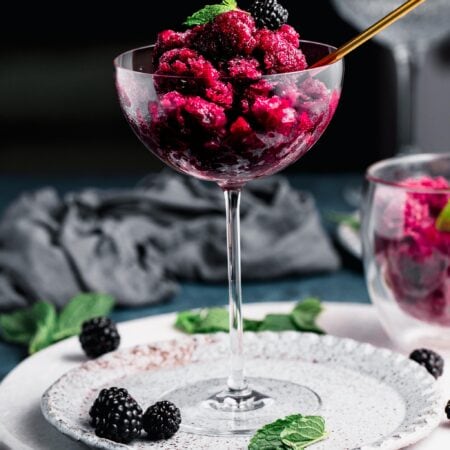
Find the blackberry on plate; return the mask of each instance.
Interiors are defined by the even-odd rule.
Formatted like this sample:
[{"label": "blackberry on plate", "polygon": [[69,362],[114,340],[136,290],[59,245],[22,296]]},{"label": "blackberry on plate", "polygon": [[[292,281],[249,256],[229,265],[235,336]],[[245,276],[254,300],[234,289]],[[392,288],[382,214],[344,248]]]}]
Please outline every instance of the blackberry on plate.
[{"label": "blackberry on plate", "polygon": [[416,349],[410,354],[410,358],[427,369],[428,372],[436,378],[440,377],[443,373],[444,361],[440,355],[433,351],[428,349]]},{"label": "blackberry on plate", "polygon": [[445,408],[445,412],[448,419],[450,420],[450,399],[447,403],[446,407]]},{"label": "blackberry on plate", "polygon": [[135,400],[130,395],[117,395],[109,398],[100,409],[100,413],[96,418],[95,432],[97,436],[109,439],[116,442],[127,443],[140,436],[142,429],[142,410]]},{"label": "blackberry on plate", "polygon": [[172,436],[178,431],[181,421],[181,416],[180,411],[174,404],[169,401],[159,401],[147,409],[143,417],[143,427],[147,434],[149,439],[154,440],[167,439]]},{"label": "blackberry on plate", "polygon": [[266,27],[271,30],[277,30],[281,26],[287,22],[289,13],[286,9],[275,0],[256,0],[251,6],[249,10],[254,19],[256,24],[259,28]]},{"label": "blackberry on plate", "polygon": [[90,410],[89,414],[91,418],[91,425],[96,427],[97,425],[106,414],[108,410],[112,404],[113,400],[119,398],[124,397],[128,397],[129,395],[128,391],[123,388],[113,387],[109,387],[101,390]]},{"label": "blackberry on plate", "polygon": [[106,317],[98,317],[85,321],[82,325],[82,330],[79,338],[82,348],[88,357],[94,358],[117,349],[120,344],[120,337],[115,323]]}]

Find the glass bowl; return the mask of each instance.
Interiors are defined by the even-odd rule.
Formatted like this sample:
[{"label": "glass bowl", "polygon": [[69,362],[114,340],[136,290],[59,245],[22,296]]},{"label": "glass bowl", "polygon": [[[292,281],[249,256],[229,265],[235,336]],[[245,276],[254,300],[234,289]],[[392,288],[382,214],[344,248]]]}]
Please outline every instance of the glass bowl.
[{"label": "glass bowl", "polygon": [[382,324],[394,343],[404,351],[419,347],[450,349],[450,190],[448,181],[450,177],[450,154],[419,154],[385,160],[371,166],[367,172],[368,186],[362,211],[362,234],[365,272],[368,290],[372,301],[378,310]]},{"label": "glass bowl", "polygon": [[[323,67],[293,72],[269,75],[248,75],[231,78],[222,76],[214,69],[203,77],[163,75],[154,73],[153,61],[154,46],[147,46],[124,53],[115,59],[117,89],[121,106],[127,120],[136,134],[146,147],[165,163],[177,171],[202,179],[215,182],[225,189],[241,187],[248,181],[276,173],[297,161],[316,143],[331,121],[340,98],[343,75],[343,60]],[[315,61],[335,50],[331,45],[301,40],[300,46],[308,61]]]}]

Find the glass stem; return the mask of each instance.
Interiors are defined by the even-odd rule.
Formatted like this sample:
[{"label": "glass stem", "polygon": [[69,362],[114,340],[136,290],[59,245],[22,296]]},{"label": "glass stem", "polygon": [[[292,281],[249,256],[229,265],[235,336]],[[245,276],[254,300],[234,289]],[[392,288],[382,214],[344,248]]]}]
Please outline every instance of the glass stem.
[{"label": "glass stem", "polygon": [[247,389],[247,384],[244,374],[243,337],[242,300],[241,275],[240,236],[240,197],[241,193],[240,189],[224,190],[226,208],[228,272],[229,290],[229,328],[231,359],[231,371],[228,380],[228,388],[232,391],[243,391]]},{"label": "glass stem", "polygon": [[405,45],[399,45],[393,48],[393,55],[396,66],[397,104],[397,153],[413,153],[418,151],[416,123],[415,116],[417,112],[418,82],[419,73],[423,62],[424,52],[419,46]]}]

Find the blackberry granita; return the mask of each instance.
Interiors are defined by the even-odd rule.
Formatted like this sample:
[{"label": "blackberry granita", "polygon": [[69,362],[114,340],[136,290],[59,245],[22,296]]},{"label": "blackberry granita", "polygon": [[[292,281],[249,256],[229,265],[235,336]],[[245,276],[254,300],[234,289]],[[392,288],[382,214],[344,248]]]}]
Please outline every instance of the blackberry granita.
[{"label": "blackberry granita", "polygon": [[[241,187],[247,181],[277,172],[299,159],[318,139],[329,123],[336,109],[340,94],[338,87],[326,85],[327,75],[320,74],[320,69],[308,70],[308,62],[312,63],[333,49],[327,46],[300,41],[298,32],[284,21],[288,15],[281,10],[264,12],[265,17],[254,17],[248,12],[230,6],[229,10],[202,21],[191,20],[192,26],[185,31],[164,30],[158,34],[153,51],[134,56],[133,66],[146,73],[142,80],[123,71],[117,79],[117,85],[124,113],[139,138],[164,162],[179,171],[202,179],[214,181],[226,189]],[[257,14],[263,14],[262,8],[254,8]],[[152,86],[148,86],[149,73],[152,78]],[[261,24],[269,23],[270,29]]]},{"label": "blackberry granita", "polygon": [[377,261],[381,268],[384,279],[401,309],[411,316],[430,323],[450,327],[450,206],[450,185],[444,177],[421,176],[416,178],[408,178],[398,183],[399,187],[406,188],[400,192],[391,188],[380,190],[375,198],[375,203],[377,222],[375,226],[375,253]]}]

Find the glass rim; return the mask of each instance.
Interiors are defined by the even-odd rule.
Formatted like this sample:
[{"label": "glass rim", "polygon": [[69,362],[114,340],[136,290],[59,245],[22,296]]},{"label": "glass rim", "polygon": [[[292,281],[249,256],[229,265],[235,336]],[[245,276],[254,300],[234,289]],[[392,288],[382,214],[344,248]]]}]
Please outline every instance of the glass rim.
[{"label": "glass rim", "polygon": [[417,154],[398,156],[381,160],[369,166],[366,171],[365,176],[366,180],[375,184],[383,185],[398,189],[403,191],[434,194],[439,193],[450,193],[450,188],[441,189],[426,187],[409,187],[401,184],[402,181],[390,181],[377,174],[378,171],[391,167],[399,166],[410,163],[418,163],[418,164],[441,160],[445,160],[450,162],[450,154],[444,153],[419,153]]},{"label": "glass rim", "polygon": [[[120,58],[128,54],[141,50],[154,48],[156,44],[150,44],[124,51],[118,55],[113,60],[113,64],[116,71],[119,69],[130,73],[139,74],[150,76],[156,76],[161,78],[182,79],[201,79],[201,77],[174,75],[159,75],[154,73],[144,72],[123,67],[119,63]],[[279,77],[285,75],[306,74],[311,73],[316,74],[323,70],[336,66],[336,68],[339,64],[344,65],[344,58],[339,60],[316,68],[307,68],[302,70],[296,71],[262,75],[262,76],[255,81],[262,79]],[[335,52],[338,48],[332,45],[316,41],[300,39],[300,43],[312,44],[330,49]],[[219,77],[222,79],[233,78],[231,77]],[[247,77],[241,77],[244,79]]]}]

